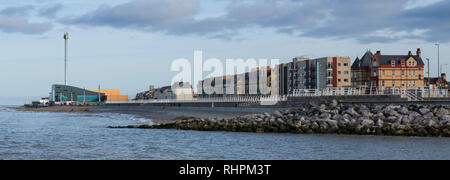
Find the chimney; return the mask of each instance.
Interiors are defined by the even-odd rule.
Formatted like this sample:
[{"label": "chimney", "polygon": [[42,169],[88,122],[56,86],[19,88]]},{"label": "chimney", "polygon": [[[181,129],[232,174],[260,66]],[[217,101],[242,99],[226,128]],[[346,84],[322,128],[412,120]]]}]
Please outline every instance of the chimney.
[{"label": "chimney", "polygon": [[421,57],[421,49],[419,47],[417,50],[417,56]]},{"label": "chimney", "polygon": [[412,56],[412,51],[409,51],[408,55],[411,56]]},{"label": "chimney", "polygon": [[381,55],[381,51],[379,49],[376,53],[376,55]]}]

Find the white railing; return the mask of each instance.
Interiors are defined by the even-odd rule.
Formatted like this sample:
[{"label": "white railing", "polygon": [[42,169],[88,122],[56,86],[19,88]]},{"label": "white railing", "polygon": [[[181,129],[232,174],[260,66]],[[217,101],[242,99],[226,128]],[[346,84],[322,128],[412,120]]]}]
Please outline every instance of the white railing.
[{"label": "white railing", "polygon": [[413,101],[421,101],[425,98],[438,98],[449,97],[449,91],[446,89],[438,89],[418,88],[414,89],[398,88],[327,88],[319,90],[315,89],[296,89],[291,96],[294,97],[304,97],[327,96],[360,96],[365,95],[363,96],[371,95],[375,96],[386,95],[397,95],[408,98]]},{"label": "white railing", "polygon": [[277,95],[273,96],[253,96],[231,97],[200,98],[197,98],[185,100],[168,99],[160,100],[142,100],[120,101],[108,101],[107,104],[164,104],[187,103],[224,103],[228,102],[233,103],[244,103],[267,104],[272,104],[288,100],[289,97],[310,97],[333,96],[365,96],[396,95],[407,98],[411,101],[421,101],[427,98],[436,98],[449,97],[448,89],[434,89],[420,88],[414,89],[394,88],[390,89],[382,88],[327,88],[322,90],[312,89],[296,89],[292,94],[281,96]]},{"label": "white railing", "polygon": [[274,102],[287,101],[288,97],[289,96],[280,96],[276,95],[278,96],[254,96],[232,97],[227,97],[205,98],[197,98],[186,100],[167,99],[161,100],[141,100],[119,101],[111,101],[105,102],[108,104],[165,104],[186,103],[224,103],[228,102],[233,103],[255,103],[259,104],[262,102]]}]

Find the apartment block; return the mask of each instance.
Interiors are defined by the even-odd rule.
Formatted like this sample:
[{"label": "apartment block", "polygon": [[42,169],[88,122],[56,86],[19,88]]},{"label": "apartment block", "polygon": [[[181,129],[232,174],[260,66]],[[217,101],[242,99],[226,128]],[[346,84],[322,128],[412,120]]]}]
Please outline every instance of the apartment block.
[{"label": "apartment block", "polygon": [[314,59],[302,58],[294,58],[293,62],[285,64],[279,66],[280,70],[280,74],[282,78],[280,78],[280,94],[289,94],[293,93],[297,89],[322,89],[340,87],[351,87],[351,67],[350,65],[351,61],[349,57],[325,57],[323,58]]}]

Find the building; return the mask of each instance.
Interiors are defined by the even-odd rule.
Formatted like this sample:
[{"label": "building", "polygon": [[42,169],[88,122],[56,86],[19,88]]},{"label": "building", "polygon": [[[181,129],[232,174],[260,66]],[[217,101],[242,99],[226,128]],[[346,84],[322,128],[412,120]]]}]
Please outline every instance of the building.
[{"label": "building", "polygon": [[52,90],[50,94],[50,101],[59,103],[72,102],[93,102],[106,101],[107,98],[105,94],[91,91],[71,86],[61,85],[52,85]]},{"label": "building", "polygon": [[446,74],[444,73],[440,75],[442,76],[441,77],[425,78],[425,83],[427,88],[428,87],[432,89],[448,89],[449,87],[449,83],[446,78]]},{"label": "building", "polygon": [[389,89],[406,89],[410,90],[424,87],[424,63],[421,57],[421,50],[419,48],[414,56],[411,51],[406,55],[382,55],[381,51],[377,51],[377,54],[372,54],[369,50],[361,59],[357,58],[352,66],[352,76],[353,86],[358,87],[363,87],[371,89],[378,89],[382,90]]},{"label": "building", "polygon": [[272,71],[270,66],[264,67],[254,68],[249,72],[238,74],[222,76],[208,78],[198,82],[197,86],[199,91],[198,93],[199,97],[207,98],[218,97],[230,97],[253,96],[259,96],[276,95],[279,93],[278,89],[278,85],[273,85],[273,83],[278,84],[273,80],[278,80],[277,73]]},{"label": "building", "polygon": [[154,88],[154,86],[150,86],[150,90],[143,92],[137,94],[135,100],[163,100],[167,99],[174,100],[192,100],[194,97],[194,91],[191,86],[190,83],[179,82],[175,82],[172,86],[167,86],[159,88]]},{"label": "building", "polygon": [[284,64],[278,66],[280,73],[280,94],[284,95],[288,94],[292,94],[296,89],[321,89],[343,87],[351,87],[351,69],[350,65],[351,61],[349,57],[325,57],[323,58],[314,59],[304,58],[294,58],[292,62]]},{"label": "building", "polygon": [[128,95],[121,95],[121,93],[119,89],[101,89],[99,90],[94,90],[91,92],[101,93],[106,95],[106,101],[128,101]]}]

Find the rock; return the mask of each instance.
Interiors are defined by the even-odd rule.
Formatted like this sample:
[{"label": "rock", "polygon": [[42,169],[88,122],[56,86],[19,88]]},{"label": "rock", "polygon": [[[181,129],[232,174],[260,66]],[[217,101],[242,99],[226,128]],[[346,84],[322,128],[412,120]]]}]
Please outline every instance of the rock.
[{"label": "rock", "polygon": [[345,118],[341,115],[337,114],[333,116],[332,119],[333,120],[340,121],[344,119]]},{"label": "rock", "polygon": [[274,110],[273,115],[278,118],[283,116],[283,114],[279,111],[275,111]]},{"label": "rock", "polygon": [[359,117],[360,115],[353,109],[355,108],[349,108],[343,112],[346,113],[352,116],[353,117]]},{"label": "rock", "polygon": [[429,112],[423,115],[424,120],[425,119],[432,119],[434,116],[435,115],[431,112]]},{"label": "rock", "polygon": [[394,116],[390,116],[384,120],[387,122],[392,123],[393,123],[397,122],[398,117]]},{"label": "rock", "polygon": [[410,119],[413,119],[419,116],[420,116],[422,115],[417,112],[413,111],[409,113],[409,114]]},{"label": "rock", "polygon": [[326,112],[325,112],[323,113],[319,116],[319,117],[323,119],[327,119],[331,118],[331,114],[330,114]]},{"label": "rock", "polygon": [[329,106],[332,108],[337,107],[339,104],[337,100],[335,99],[334,99],[330,102]]},{"label": "rock", "polygon": [[427,127],[435,127],[437,124],[435,121],[431,120],[426,120],[424,125]]},{"label": "rock", "polygon": [[430,110],[426,108],[423,108],[419,109],[419,112],[423,115],[424,115],[430,112]]},{"label": "rock", "polygon": [[376,124],[377,127],[383,127],[384,125],[384,121],[382,120],[378,120]]},{"label": "rock", "polygon": [[408,115],[409,113],[409,112],[408,108],[404,107],[402,107],[397,111],[404,115]]},{"label": "rock", "polygon": [[450,115],[446,115],[440,118],[440,123],[445,124],[449,122],[450,122]]},{"label": "rock", "polygon": [[439,118],[443,117],[444,116],[449,114],[447,109],[443,108],[439,108],[439,109],[436,113],[435,115]]},{"label": "rock", "polygon": [[362,126],[369,127],[374,125],[374,121],[367,119],[366,119],[362,121],[361,124]]},{"label": "rock", "polygon": [[372,116],[371,112],[367,109],[368,110],[365,109],[360,110],[359,112],[362,116],[367,118]]},{"label": "rock", "polygon": [[338,121],[334,120],[327,120],[327,122],[331,129],[332,128],[337,129],[338,127]]},{"label": "rock", "polygon": [[401,123],[402,125],[406,125],[410,124],[412,120],[411,120],[410,116],[403,116]]}]

